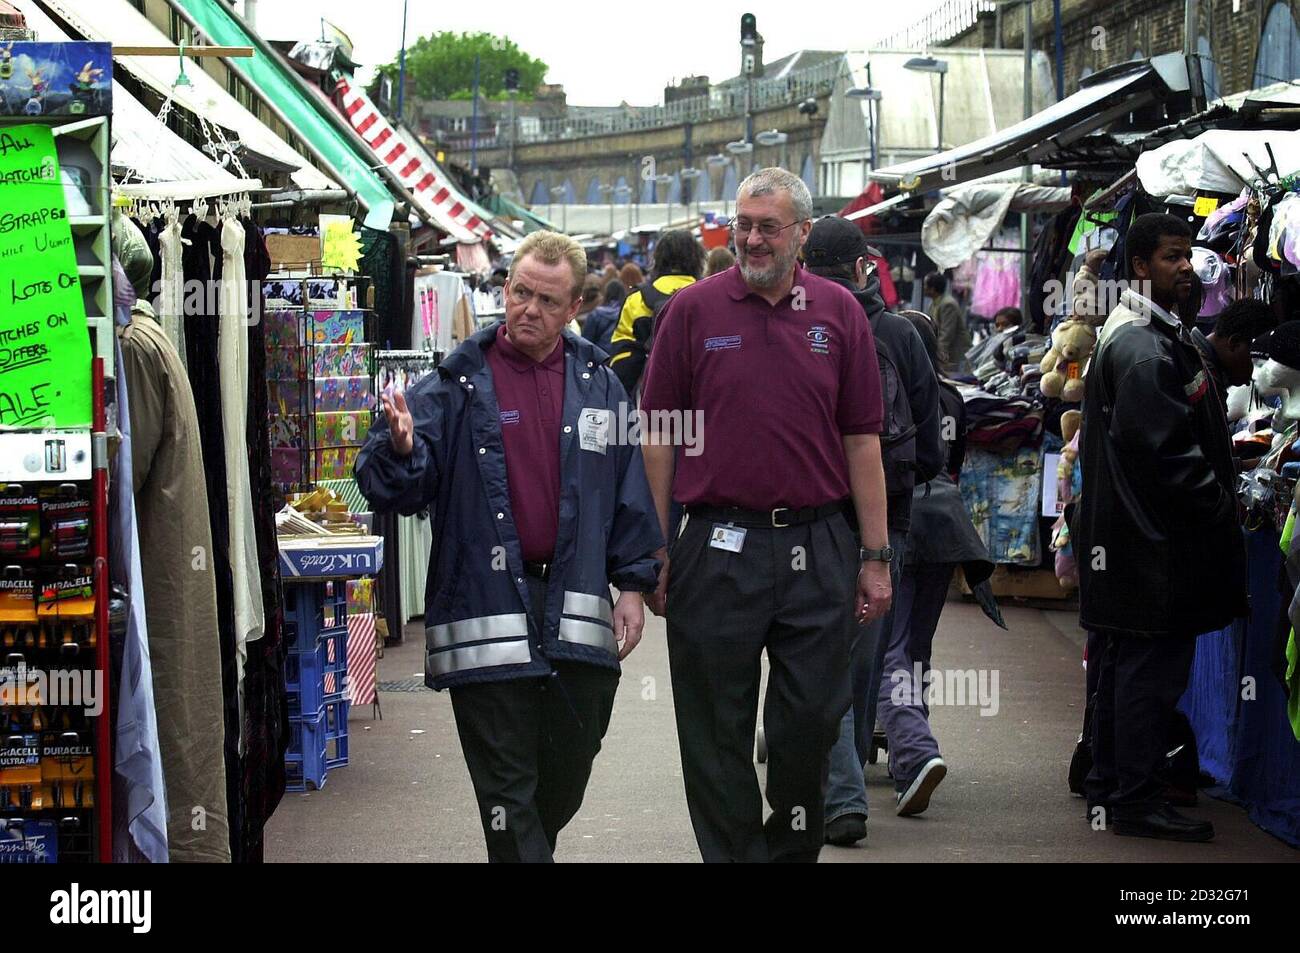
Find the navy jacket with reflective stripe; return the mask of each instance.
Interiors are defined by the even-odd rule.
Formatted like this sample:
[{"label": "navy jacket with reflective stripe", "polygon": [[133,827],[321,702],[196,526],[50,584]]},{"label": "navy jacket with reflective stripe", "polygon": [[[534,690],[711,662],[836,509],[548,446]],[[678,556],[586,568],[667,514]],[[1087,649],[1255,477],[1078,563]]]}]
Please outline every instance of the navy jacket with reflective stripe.
[{"label": "navy jacket with reflective stripe", "polygon": [[[495,343],[497,324],[475,334],[405,395],[414,421],[414,451],[404,459],[393,452],[386,422],[381,416],[358,455],[354,471],[361,490],[377,512],[412,514],[429,507],[434,537],[426,589],[426,683],[434,689],[550,674],[555,660],[574,660],[618,670],[609,584],[628,591],[653,591],[660,565],[653,555],[663,544],[638,445],[618,443],[618,415],[629,413],[627,395],[614,374],[600,363],[604,355],[588,341],[564,331],[566,380],[561,431],[561,493],[556,551],[549,582],[543,631],[537,632],[528,610],[530,603],[508,490],[499,409],[485,351]],[[580,417],[583,413],[608,420],[605,450],[582,448]]]}]

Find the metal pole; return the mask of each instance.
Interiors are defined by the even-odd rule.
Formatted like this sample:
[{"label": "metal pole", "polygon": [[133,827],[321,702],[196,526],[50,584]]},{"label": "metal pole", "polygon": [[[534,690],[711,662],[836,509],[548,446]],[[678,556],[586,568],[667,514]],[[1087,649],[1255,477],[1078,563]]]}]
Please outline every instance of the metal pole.
[{"label": "metal pole", "polygon": [[514,172],[515,160],[515,146],[517,129],[516,118],[516,91],[510,91],[509,96],[510,118],[510,127],[509,150],[508,165],[512,173]]},{"label": "metal pole", "polygon": [[[1032,0],[1024,0],[1023,4],[1024,15],[1023,62],[1023,108],[1024,118],[1028,119],[1032,114],[1032,55],[1033,51],[1032,36],[1033,27]],[[1027,327],[1030,317],[1029,311],[1030,247],[1030,212],[1021,211],[1021,246],[1024,250],[1021,257],[1021,310]],[[1022,171],[1022,179],[1026,182],[1031,181],[1031,169],[1027,164]]]},{"label": "metal pole", "polygon": [[397,113],[399,121],[404,121],[404,94],[405,72],[407,13],[407,0],[403,1],[403,19],[401,49],[399,60],[399,77],[397,101]]},{"label": "metal pole", "polygon": [[473,86],[472,93],[471,144],[471,163],[470,170],[472,174],[477,174],[477,129],[479,82],[479,71],[480,57],[476,54],[474,61]]},{"label": "metal pole", "polygon": [[944,122],[944,99],[946,72],[940,72],[939,106],[938,111],[938,153],[944,152],[943,128]]},{"label": "metal pole", "polygon": [[1061,101],[1065,97],[1064,86],[1064,52],[1061,10],[1061,0],[1053,0],[1054,35],[1055,47],[1055,79],[1057,102]]},{"label": "metal pole", "polygon": [[[1195,111],[1203,111],[1206,107],[1206,101],[1203,72],[1198,51],[1196,25],[1198,17],[1198,0],[1186,0],[1184,28],[1184,54],[1189,80],[1189,88]],[[1216,95],[1220,95],[1219,91],[1215,90]]]}]

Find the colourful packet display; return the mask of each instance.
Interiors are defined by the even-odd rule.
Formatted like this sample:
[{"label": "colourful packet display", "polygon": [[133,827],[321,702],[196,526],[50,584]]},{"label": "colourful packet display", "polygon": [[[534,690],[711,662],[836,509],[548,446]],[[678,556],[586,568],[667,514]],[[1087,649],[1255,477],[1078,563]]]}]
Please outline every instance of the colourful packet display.
[{"label": "colourful packet display", "polygon": [[315,450],[317,466],[316,480],[329,480],[350,478],[353,474],[353,467],[360,448],[356,447]]},{"label": "colourful packet display", "polygon": [[362,446],[369,431],[371,414],[369,411],[348,411],[332,413],[317,413],[316,418],[316,445],[323,448],[338,447]]},{"label": "colourful packet display", "polygon": [[324,378],[316,381],[315,398],[315,411],[320,412],[357,411],[365,410],[371,407],[373,380],[368,377],[350,377],[348,378]]},{"label": "colourful packet display", "polygon": [[323,345],[315,348],[314,369],[314,378],[351,377],[369,374],[368,362],[369,348],[364,345]]},{"label": "colourful packet display", "polygon": [[21,484],[0,485],[0,560],[35,560],[41,556],[41,530],[38,495]]},{"label": "colourful packet display", "polygon": [[37,621],[36,595],[37,583],[35,567],[19,566],[10,565],[0,571],[0,623],[31,623]]},{"label": "colourful packet display", "polygon": [[310,313],[310,344],[355,344],[365,342],[364,322],[364,312],[349,310],[317,310]]},{"label": "colourful packet display", "polygon": [[43,486],[39,493],[42,529],[42,555],[46,560],[64,563],[89,560],[91,551],[91,520],[92,506],[89,491],[76,484],[63,484],[58,486]]},{"label": "colourful packet display", "polygon": [[305,342],[301,339],[300,328],[303,315],[302,310],[277,309],[263,311],[262,319],[264,326],[265,342],[268,347],[301,347]]},{"label": "colourful packet display", "polygon": [[95,609],[93,568],[89,566],[53,567],[42,574],[37,595],[37,615],[82,618],[93,618]]}]

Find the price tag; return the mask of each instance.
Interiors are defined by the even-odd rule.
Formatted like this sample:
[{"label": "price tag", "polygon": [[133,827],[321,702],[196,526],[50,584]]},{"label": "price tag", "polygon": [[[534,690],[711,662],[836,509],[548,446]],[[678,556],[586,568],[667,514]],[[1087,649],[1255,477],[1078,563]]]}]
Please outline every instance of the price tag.
[{"label": "price tag", "polygon": [[1219,199],[1208,196],[1201,196],[1196,199],[1193,210],[1194,215],[1198,217],[1207,217],[1217,209],[1219,205]]}]

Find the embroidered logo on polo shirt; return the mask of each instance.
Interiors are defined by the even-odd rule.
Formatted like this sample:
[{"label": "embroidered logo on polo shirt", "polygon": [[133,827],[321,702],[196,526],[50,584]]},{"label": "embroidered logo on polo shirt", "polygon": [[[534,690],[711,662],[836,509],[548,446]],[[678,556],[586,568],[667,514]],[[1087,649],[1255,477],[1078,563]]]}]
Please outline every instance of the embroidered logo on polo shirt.
[{"label": "embroidered logo on polo shirt", "polygon": [[729,349],[740,349],[742,342],[742,335],[729,335],[725,336],[712,337],[705,340],[705,351]]},{"label": "embroidered logo on polo shirt", "polygon": [[516,424],[520,421],[520,412],[517,410],[500,411],[500,421],[501,425]]},{"label": "embroidered logo on polo shirt", "polygon": [[827,326],[811,326],[806,335],[810,343],[810,349],[812,353],[825,354],[830,354],[829,347],[831,338]]}]

